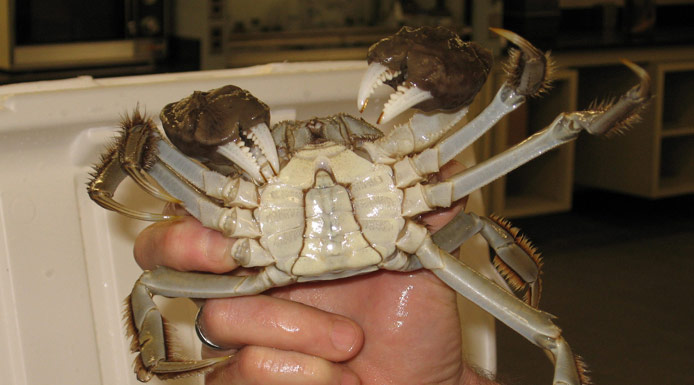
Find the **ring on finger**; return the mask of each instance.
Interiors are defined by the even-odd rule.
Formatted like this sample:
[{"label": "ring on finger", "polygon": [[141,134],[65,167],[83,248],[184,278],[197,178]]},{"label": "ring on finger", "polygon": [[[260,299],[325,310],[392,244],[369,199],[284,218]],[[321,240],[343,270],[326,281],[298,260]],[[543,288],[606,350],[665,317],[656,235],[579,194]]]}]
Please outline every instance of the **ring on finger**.
[{"label": "ring on finger", "polygon": [[213,343],[210,339],[206,337],[202,331],[200,324],[200,316],[202,312],[203,306],[200,306],[197,313],[194,325],[195,331],[202,344],[212,349],[221,351],[225,350],[229,350],[229,349]]}]

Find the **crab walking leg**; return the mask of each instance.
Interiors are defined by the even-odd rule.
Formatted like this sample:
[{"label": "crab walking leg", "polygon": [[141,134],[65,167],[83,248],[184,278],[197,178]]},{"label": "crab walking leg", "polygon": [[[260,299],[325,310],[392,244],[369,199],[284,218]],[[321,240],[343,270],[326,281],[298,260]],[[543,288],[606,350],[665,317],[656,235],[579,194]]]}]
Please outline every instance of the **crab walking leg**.
[{"label": "crab walking leg", "polygon": [[650,79],[644,70],[632,64],[626,64],[640,77],[641,83],[634,87],[621,97],[617,103],[605,110],[590,110],[559,115],[550,126],[527,139],[513,148],[450,179],[453,185],[453,200],[459,199],[536,157],[558,146],[576,139],[583,129],[593,135],[607,135],[611,132],[621,130],[633,120],[650,99]]},{"label": "crab walking leg", "polygon": [[148,174],[170,194],[180,200],[187,211],[205,226],[222,232],[226,236],[238,238],[255,238],[261,235],[260,230],[253,218],[251,210],[238,207],[227,208],[219,206],[200,193],[163,164],[157,161],[150,169]]},{"label": "crab walking leg", "polygon": [[109,150],[94,167],[92,178],[87,187],[89,195],[96,203],[105,208],[136,219],[152,221],[160,221],[174,218],[166,215],[142,212],[130,209],[113,199],[119,185],[128,175],[147,192],[160,199],[171,202],[176,202],[176,199],[163,192],[148,179],[143,171],[157,160],[150,149],[158,139],[154,122],[150,119],[145,119],[137,110],[132,116],[123,121],[121,134]]},{"label": "crab walking leg", "polygon": [[503,117],[517,108],[525,102],[526,97],[515,92],[510,85],[504,84],[497,93],[493,100],[478,116],[434,147],[427,149],[411,157],[406,157],[394,164],[396,185],[401,188],[410,186],[425,179],[427,174],[439,171],[440,167],[447,163],[490,129]]},{"label": "crab walking leg", "polygon": [[162,221],[174,218],[171,216],[155,213],[146,213],[131,209],[113,199],[116,191],[120,184],[128,175],[121,167],[118,159],[117,148],[114,148],[102,157],[102,162],[93,175],[93,177],[88,186],[88,192],[91,199],[102,207],[108,210],[115,211],[121,214],[138,220],[155,221]]},{"label": "crab walking leg", "polygon": [[490,129],[502,118],[509,113],[515,110],[525,102],[526,97],[517,93],[510,85],[504,83],[495,96],[493,100],[480,114],[458,131],[441,142],[438,146],[440,165],[446,164]]},{"label": "crab walking leg", "polygon": [[561,331],[552,321],[553,315],[534,308],[528,305],[435,245],[430,236],[426,236],[415,252],[424,267],[430,270],[441,280],[457,292],[470,300],[537,346],[550,352],[554,362],[555,368],[553,384],[558,385],[580,385],[584,373],[579,373],[579,366],[568,344],[561,335]]},{"label": "crab walking leg", "polygon": [[397,125],[387,134],[376,141],[363,143],[362,147],[369,155],[372,161],[387,164],[394,163],[396,159],[412,153],[421,151],[437,141],[443,136],[452,128],[467,114],[468,108],[466,107],[452,113],[435,113],[431,114],[417,113],[410,118],[407,123],[401,125]]},{"label": "crab walking leg", "polygon": [[140,277],[126,303],[127,309],[126,313],[129,333],[133,339],[132,346],[133,352],[140,352],[135,362],[135,371],[139,380],[144,382],[149,380],[154,374],[164,379],[199,373],[208,370],[231,357],[227,356],[198,360],[179,360],[167,340],[166,323],[152,298],[153,294],[176,298],[221,298],[257,294],[274,287],[287,285],[294,282],[294,278],[270,265],[255,275],[245,276],[230,276],[176,271],[165,267],[159,267],[151,271],[145,271]]},{"label": "crab walking leg", "polygon": [[583,129],[593,135],[608,135],[622,130],[638,118],[638,113],[646,106],[650,99],[650,78],[645,70],[630,62],[623,62],[640,77],[640,83],[625,93],[614,105],[597,107],[591,110],[560,114],[548,127],[508,150],[494,157],[440,183],[425,185],[417,184],[404,190],[404,215],[411,217],[438,207],[448,207],[452,202],[462,198],[533,159],[558,146],[575,140]]},{"label": "crab walking leg", "polygon": [[222,200],[226,206],[249,208],[253,208],[257,207],[258,203],[257,191],[253,183],[240,178],[233,178],[227,177],[219,173],[208,169],[193,161],[164,140],[160,140],[157,144],[157,157],[164,163],[168,169],[206,195]]},{"label": "crab walking leg", "polygon": [[[508,222],[497,218],[492,219],[479,216],[473,213],[460,212],[444,227],[432,235],[432,239],[437,246],[443,250],[450,253],[468,239],[477,234],[481,234],[494,251],[503,264],[496,268],[503,278],[503,284],[512,286],[515,290],[523,290],[527,293],[523,299],[527,303],[536,308],[539,304],[540,292],[540,268],[541,264],[539,256],[535,249],[525,237],[518,236]],[[510,292],[512,287],[507,287]]]}]

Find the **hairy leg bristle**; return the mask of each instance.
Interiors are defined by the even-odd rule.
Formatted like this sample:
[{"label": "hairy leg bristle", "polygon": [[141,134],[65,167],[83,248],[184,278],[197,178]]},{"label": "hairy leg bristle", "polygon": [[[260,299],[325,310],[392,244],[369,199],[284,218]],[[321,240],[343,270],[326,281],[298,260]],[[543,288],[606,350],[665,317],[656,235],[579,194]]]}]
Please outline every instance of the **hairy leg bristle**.
[{"label": "hairy leg bristle", "polygon": [[140,112],[138,107],[130,114],[122,118],[120,126],[120,135],[117,141],[118,145],[119,156],[123,159],[123,153],[125,144],[135,128],[141,126],[146,133],[146,139],[142,149],[140,164],[137,165],[140,169],[147,170],[156,162],[156,143],[159,138],[158,129],[152,118]]},{"label": "hairy leg bristle", "polygon": [[581,356],[575,355],[574,358],[576,367],[578,372],[579,378],[581,385],[590,385],[593,383],[589,375],[589,370],[587,364],[583,360]]},{"label": "hairy leg bristle", "polygon": [[[133,314],[130,295],[124,301],[123,319],[126,331],[126,336],[130,341],[130,349],[132,353],[137,353],[133,361],[133,369],[139,380],[145,382],[155,376],[162,380],[174,379],[179,378],[207,374],[228,361],[231,356],[218,358],[218,361],[203,367],[180,372],[162,373],[156,373],[156,364],[150,368],[146,366],[140,353],[141,348],[139,340],[139,330],[135,324]],[[175,334],[175,327],[173,326],[162,317],[162,322],[164,334],[164,342],[167,362],[177,362],[190,363],[195,367],[196,360],[186,359],[180,352],[179,345],[176,341]],[[149,343],[155,343],[150,340]]]},{"label": "hairy leg bristle", "polygon": [[[624,134],[636,124],[641,121],[641,112],[645,107],[645,105],[635,110],[621,119],[615,122],[612,126],[604,135],[607,138]],[[589,111],[600,113],[604,113],[615,105],[616,99],[613,98],[600,101],[594,100],[589,107]]]},{"label": "hairy leg bristle", "polygon": [[129,294],[124,301],[124,308],[122,313],[122,317],[126,331],[126,336],[130,341],[130,350],[133,354],[140,350],[140,346],[138,340],[138,332],[134,320],[131,303],[131,297]]},{"label": "hairy leg bristle", "polygon": [[[518,89],[521,85],[525,64],[524,54],[522,50],[514,48],[510,48],[508,54],[508,59],[504,64],[503,69],[507,77],[507,81],[514,89]],[[544,65],[540,75],[543,78],[537,81],[539,82],[535,91],[526,95],[530,97],[541,97],[548,93],[551,89],[556,76],[556,65],[549,52],[543,53],[537,53],[542,56],[541,60]]]},{"label": "hairy leg bristle", "polygon": [[[540,274],[537,279],[537,289],[538,287],[537,300],[541,295],[541,277],[543,262],[541,254],[528,238],[520,233],[520,229],[513,226],[509,220],[493,214],[488,218],[508,232],[513,237],[515,242],[531,259],[535,264]],[[508,284],[515,293],[525,302],[531,305],[531,286],[524,280],[498,256],[494,255],[492,258],[492,263],[495,268]]]}]

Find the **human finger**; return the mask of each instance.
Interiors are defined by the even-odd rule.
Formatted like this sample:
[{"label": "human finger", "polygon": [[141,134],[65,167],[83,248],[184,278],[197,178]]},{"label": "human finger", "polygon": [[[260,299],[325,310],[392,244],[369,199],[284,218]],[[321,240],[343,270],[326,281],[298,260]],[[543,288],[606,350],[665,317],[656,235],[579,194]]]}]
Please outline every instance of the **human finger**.
[{"label": "human finger", "polygon": [[136,239],[134,247],[134,255],[137,262],[143,269],[152,269],[160,264],[181,271],[206,271],[216,273],[222,273],[230,271],[239,266],[231,256],[231,249],[235,239],[225,237],[217,231],[203,227],[201,223],[191,216],[182,216],[181,218],[171,221],[161,222],[151,225],[141,232]]},{"label": "human finger", "polygon": [[206,379],[206,385],[221,385],[225,384],[246,385],[357,385],[361,382],[356,374],[344,365],[329,361],[322,358],[292,351],[287,351],[261,346],[247,346],[239,351],[228,365],[221,367],[209,374]]},{"label": "human finger", "polygon": [[198,325],[204,337],[216,345],[232,349],[237,349],[247,345],[262,346],[288,351],[293,351],[319,357],[334,362],[344,361],[353,357],[359,352],[363,344],[364,336],[362,329],[353,321],[343,316],[327,312],[296,302],[264,295],[210,300],[205,302],[198,320]]}]

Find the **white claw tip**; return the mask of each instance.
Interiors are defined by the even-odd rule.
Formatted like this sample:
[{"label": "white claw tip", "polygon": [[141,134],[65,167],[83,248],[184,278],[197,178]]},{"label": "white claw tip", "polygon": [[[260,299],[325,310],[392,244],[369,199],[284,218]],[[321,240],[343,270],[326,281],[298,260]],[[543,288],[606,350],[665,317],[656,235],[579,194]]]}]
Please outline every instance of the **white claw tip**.
[{"label": "white claw tip", "polygon": [[412,107],[422,102],[433,98],[432,94],[428,91],[425,91],[415,87],[408,88],[400,85],[395,93],[391,94],[389,101],[384,106],[383,111],[379,119],[379,123],[385,123]]},{"label": "white claw tip", "polygon": [[399,75],[399,72],[392,71],[383,65],[378,63],[371,63],[360,81],[360,87],[358,92],[357,107],[362,113],[367,106],[368,99],[379,86],[384,84],[385,81]]},{"label": "white claw tip", "polygon": [[[414,87],[407,87],[400,84],[394,93],[392,93],[389,100],[385,105],[377,123],[386,123],[396,116],[410,108],[420,103],[433,97],[429,91],[424,91]],[[361,80],[357,102],[357,107],[361,113],[365,110],[369,97],[373,94],[376,88],[388,81],[401,76],[401,71],[394,71],[379,63],[371,63]]]}]

